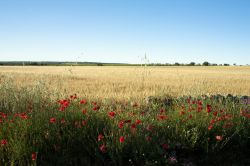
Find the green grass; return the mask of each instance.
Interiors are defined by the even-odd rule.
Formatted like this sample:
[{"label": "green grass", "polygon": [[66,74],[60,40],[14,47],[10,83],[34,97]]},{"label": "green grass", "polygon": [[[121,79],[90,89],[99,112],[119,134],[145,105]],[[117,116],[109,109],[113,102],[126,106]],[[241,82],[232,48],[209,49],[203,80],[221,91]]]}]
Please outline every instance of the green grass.
[{"label": "green grass", "polygon": [[[1,142],[0,149],[0,165],[181,165],[185,164],[204,165],[226,165],[230,164],[239,165],[245,165],[249,164],[250,135],[249,105],[245,105],[235,99],[228,98],[222,101],[218,96],[207,97],[203,96],[197,98],[185,97],[175,98],[170,105],[165,105],[160,102],[154,102],[147,104],[143,102],[139,103],[135,101],[97,100],[93,101],[75,96],[75,95],[63,98],[53,92],[47,92],[45,87],[39,84],[35,87],[17,89],[8,82],[2,82],[0,86],[0,141],[6,140],[8,143]],[[120,137],[124,137],[124,142],[120,142]],[[211,130],[207,129],[212,125]],[[84,103],[83,99],[88,102]]]}]

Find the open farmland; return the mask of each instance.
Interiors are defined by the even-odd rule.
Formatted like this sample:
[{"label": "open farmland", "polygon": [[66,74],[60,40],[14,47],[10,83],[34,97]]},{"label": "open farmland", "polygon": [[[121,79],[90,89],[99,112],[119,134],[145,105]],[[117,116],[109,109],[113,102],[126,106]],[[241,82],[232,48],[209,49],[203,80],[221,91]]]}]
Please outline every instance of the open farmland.
[{"label": "open farmland", "polygon": [[[16,67],[9,66],[0,68],[0,165],[63,165],[67,166],[82,165],[118,165],[122,166],[161,165],[250,165],[250,110],[249,106],[250,86],[250,67],[169,67],[129,66],[131,67],[107,66],[93,67],[89,66],[31,67],[22,66]],[[149,101],[148,96],[153,96]]]},{"label": "open farmland", "polygon": [[170,95],[175,97],[185,95],[190,95],[195,96],[203,94],[220,94],[224,95],[228,94],[239,95],[246,95],[250,96],[250,66],[238,67],[231,66],[227,67],[221,66],[211,67],[213,66],[205,67],[198,66],[192,67],[168,67],[136,66],[132,67],[112,66],[86,66],[78,67],[74,66],[46,67],[25,67],[22,66],[18,67],[0,67],[0,77],[2,81],[7,78],[11,78],[13,83],[19,87],[36,85],[39,81],[45,84],[49,90],[57,91],[64,95],[68,95],[76,93],[87,98],[94,98],[98,97],[103,98],[130,99],[142,99],[148,96]]}]

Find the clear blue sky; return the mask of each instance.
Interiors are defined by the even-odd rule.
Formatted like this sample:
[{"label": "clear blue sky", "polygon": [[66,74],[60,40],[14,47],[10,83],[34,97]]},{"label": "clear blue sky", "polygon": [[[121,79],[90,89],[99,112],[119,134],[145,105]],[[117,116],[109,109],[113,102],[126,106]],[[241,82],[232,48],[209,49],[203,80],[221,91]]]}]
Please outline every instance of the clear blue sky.
[{"label": "clear blue sky", "polygon": [[140,63],[143,56],[146,53],[150,62],[171,63],[177,62],[188,63],[192,61],[200,63],[207,61],[214,63],[225,63],[250,64],[250,0],[0,0],[0,61],[18,60],[37,61],[90,61],[113,62]]}]

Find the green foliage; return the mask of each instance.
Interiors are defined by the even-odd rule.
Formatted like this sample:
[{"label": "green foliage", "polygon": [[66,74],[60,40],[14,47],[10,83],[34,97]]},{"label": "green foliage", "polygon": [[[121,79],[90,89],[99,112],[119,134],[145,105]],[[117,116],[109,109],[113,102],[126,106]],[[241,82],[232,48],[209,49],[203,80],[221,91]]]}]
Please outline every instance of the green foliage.
[{"label": "green foliage", "polygon": [[[181,97],[174,100],[173,104],[167,105],[158,103],[148,104],[127,101],[123,102],[119,102],[114,100],[106,101],[102,101],[98,100],[94,101],[83,100],[75,95],[61,99],[52,93],[46,91],[44,86],[40,81],[35,88],[23,88],[17,89],[9,82],[2,82],[0,88],[0,141],[7,140],[7,143],[1,142],[0,149],[0,165],[158,165],[175,164],[176,160],[179,164],[190,160],[199,164],[210,162],[212,155],[215,161],[223,161],[223,157],[216,160],[215,154],[223,156],[225,152],[230,152],[233,160],[235,151],[245,158],[249,157],[249,130],[250,126],[249,115],[249,107],[238,102],[238,100],[231,98],[224,98],[220,96],[202,96],[197,98],[187,97]],[[31,157],[34,153],[36,157]],[[212,125],[211,129],[208,128]]]}]

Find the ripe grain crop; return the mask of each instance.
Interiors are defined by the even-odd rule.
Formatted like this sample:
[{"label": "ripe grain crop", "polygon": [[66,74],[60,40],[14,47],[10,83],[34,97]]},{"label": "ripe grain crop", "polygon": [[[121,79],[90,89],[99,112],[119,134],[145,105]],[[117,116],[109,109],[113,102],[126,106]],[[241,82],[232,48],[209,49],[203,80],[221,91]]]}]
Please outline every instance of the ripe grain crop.
[{"label": "ripe grain crop", "polygon": [[246,95],[250,96],[250,66],[210,66],[206,67],[202,66],[186,67],[165,67],[143,66],[132,66],[128,67],[124,66],[48,66],[41,67],[29,66],[19,66],[15,67],[11,66],[0,67],[0,79],[2,80],[11,78],[12,82],[18,87],[33,86],[39,82],[44,84],[48,90],[55,90],[63,95],[67,95],[76,93],[87,98],[97,98],[134,99],[142,99],[146,96],[153,96],[166,95],[175,96],[190,95],[195,96],[203,94],[221,94]]}]

